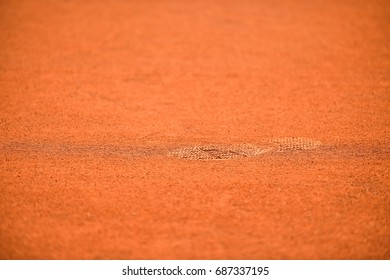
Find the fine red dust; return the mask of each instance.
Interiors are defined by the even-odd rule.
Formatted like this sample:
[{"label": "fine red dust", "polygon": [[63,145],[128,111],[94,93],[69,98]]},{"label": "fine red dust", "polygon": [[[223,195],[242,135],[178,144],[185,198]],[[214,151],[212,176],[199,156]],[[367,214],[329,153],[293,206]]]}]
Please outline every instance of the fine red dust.
[{"label": "fine red dust", "polygon": [[390,259],[390,6],[388,1],[258,1],[252,0],[146,1],[16,1],[2,0],[0,4],[0,259]]}]

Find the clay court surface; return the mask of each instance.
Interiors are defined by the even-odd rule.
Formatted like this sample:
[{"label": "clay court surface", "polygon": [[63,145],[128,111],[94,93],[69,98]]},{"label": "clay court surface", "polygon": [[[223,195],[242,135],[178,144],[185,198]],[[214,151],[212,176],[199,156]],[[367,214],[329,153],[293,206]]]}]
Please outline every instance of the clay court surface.
[{"label": "clay court surface", "polygon": [[0,9],[0,259],[390,259],[390,6],[389,1],[221,1],[142,0],[137,1],[13,1],[1,0]]}]

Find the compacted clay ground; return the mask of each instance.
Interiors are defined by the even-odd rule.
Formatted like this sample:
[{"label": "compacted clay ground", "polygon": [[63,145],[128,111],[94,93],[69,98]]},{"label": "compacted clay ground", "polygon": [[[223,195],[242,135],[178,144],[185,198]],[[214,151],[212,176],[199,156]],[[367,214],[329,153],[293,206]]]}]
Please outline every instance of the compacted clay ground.
[{"label": "compacted clay ground", "polygon": [[390,253],[390,77],[390,7],[388,1],[288,1],[222,0],[182,1],[178,0],[112,1],[18,1],[2,0],[0,4],[0,259],[390,259]]}]

